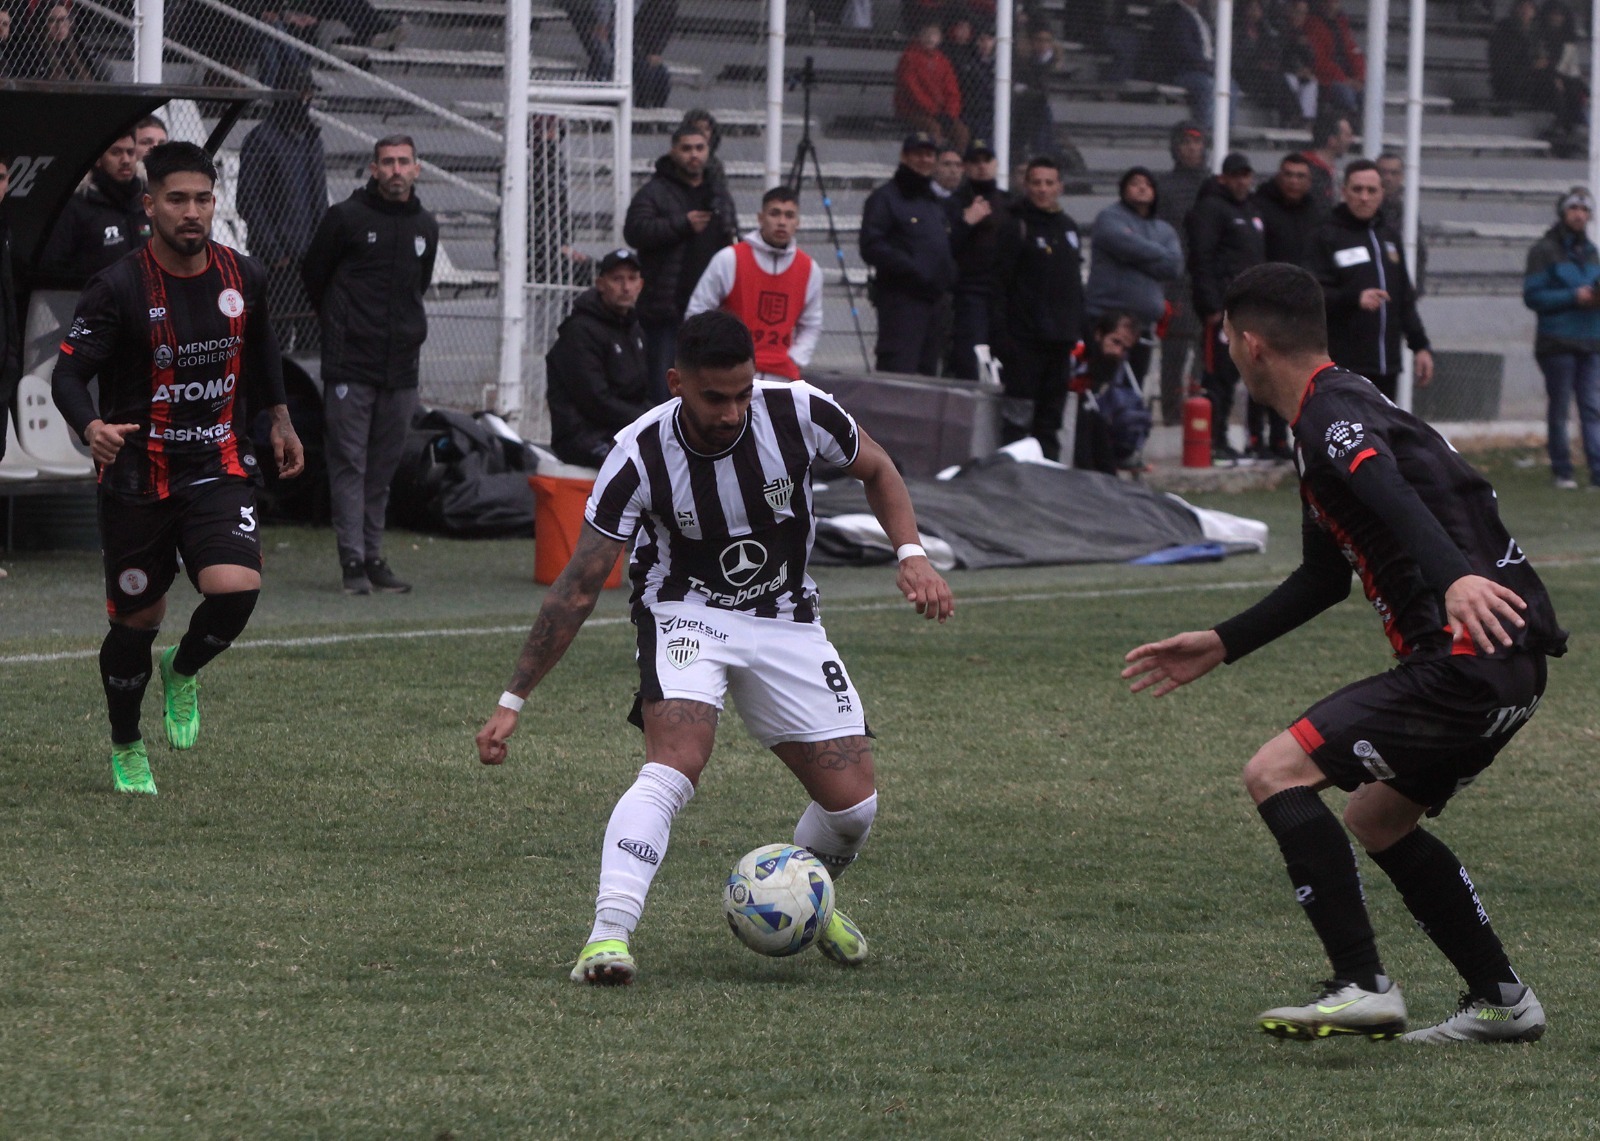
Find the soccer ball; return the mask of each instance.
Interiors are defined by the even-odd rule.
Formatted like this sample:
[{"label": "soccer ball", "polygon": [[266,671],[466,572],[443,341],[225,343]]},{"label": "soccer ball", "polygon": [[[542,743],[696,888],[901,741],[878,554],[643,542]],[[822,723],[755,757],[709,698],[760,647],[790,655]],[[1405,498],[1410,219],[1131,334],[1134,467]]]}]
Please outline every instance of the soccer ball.
[{"label": "soccer ball", "polygon": [[828,870],[810,851],[787,844],[767,844],[746,854],[734,867],[725,884],[722,907],[732,933],[751,950],[763,955],[777,957],[793,955],[809,947],[831,920],[834,908],[834,888]]}]

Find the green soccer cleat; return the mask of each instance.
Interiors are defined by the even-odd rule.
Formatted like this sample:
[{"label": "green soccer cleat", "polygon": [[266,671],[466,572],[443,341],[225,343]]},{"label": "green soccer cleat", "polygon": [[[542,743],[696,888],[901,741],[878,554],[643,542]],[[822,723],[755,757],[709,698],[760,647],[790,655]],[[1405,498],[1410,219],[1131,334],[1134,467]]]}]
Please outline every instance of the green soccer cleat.
[{"label": "green soccer cleat", "polygon": [[1338,1035],[1364,1036],[1375,1041],[1398,1038],[1406,1029],[1406,1007],[1399,988],[1384,976],[1378,976],[1378,990],[1370,991],[1346,980],[1328,980],[1320,997],[1305,1006],[1273,1008],[1258,1016],[1262,1032],[1278,1037],[1307,1041]]},{"label": "green soccer cleat", "polygon": [[113,744],[111,756],[115,792],[157,796],[157,788],[150,770],[147,751],[142,739],[123,745]]},{"label": "green soccer cleat", "polygon": [[1533,1043],[1545,1034],[1546,1022],[1543,1008],[1531,988],[1500,983],[1502,993],[1498,997],[1512,1001],[1499,1003],[1467,993],[1462,994],[1457,1013],[1439,1024],[1406,1034],[1401,1041],[1428,1044],[1444,1044],[1462,1042],[1493,1043]]},{"label": "green soccer cleat", "polygon": [[638,970],[635,961],[629,952],[627,943],[621,940],[611,939],[592,942],[584,947],[569,977],[574,983],[586,983],[597,986],[625,986],[631,984]]},{"label": "green soccer cleat", "polygon": [[181,675],[172,668],[178,647],[173,645],[161,654],[159,664],[164,696],[164,728],[169,743],[174,749],[185,750],[195,746],[200,727],[200,717],[198,709],[198,677]]},{"label": "green soccer cleat", "polygon": [[829,922],[818,937],[816,944],[821,953],[829,959],[846,966],[859,965],[868,958],[868,942],[857,926],[836,907]]}]

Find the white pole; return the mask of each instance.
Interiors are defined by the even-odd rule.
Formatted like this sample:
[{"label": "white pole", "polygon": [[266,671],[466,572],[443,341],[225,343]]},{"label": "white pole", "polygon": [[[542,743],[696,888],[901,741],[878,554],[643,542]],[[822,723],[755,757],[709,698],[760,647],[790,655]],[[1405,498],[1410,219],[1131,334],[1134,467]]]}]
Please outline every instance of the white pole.
[{"label": "white pole", "polygon": [[[1593,0],[1590,29],[1590,81],[1600,73],[1600,41],[1600,0]],[[1593,195],[1600,186],[1600,133],[1591,128],[1589,136],[1588,188]],[[1590,238],[1600,238],[1600,217],[1590,217]]]},{"label": "white pole", "polygon": [[995,150],[998,170],[997,183],[1000,190],[1008,189],[1011,170],[1011,107],[1014,49],[1014,0],[997,0],[995,12],[996,24],[994,115],[991,143]]},{"label": "white pole", "polygon": [[768,44],[766,90],[767,109],[765,147],[765,190],[779,185],[782,179],[784,88],[786,52],[786,0],[769,0]]},{"label": "white pole", "polygon": [[613,85],[621,87],[625,94],[618,108],[617,126],[614,139],[614,180],[613,241],[619,244],[623,242],[622,232],[626,213],[632,197],[632,147],[634,34],[635,0],[615,0],[613,33],[614,65]]},{"label": "white pole", "polygon": [[160,84],[163,79],[162,45],[165,21],[164,10],[165,0],[135,0],[133,21],[133,48],[134,82],[142,84]]},{"label": "white pole", "polygon": [[500,347],[496,410],[513,428],[519,428],[524,405],[523,361],[526,338],[529,202],[529,94],[530,80],[531,0],[508,0],[506,16],[506,43],[504,153],[501,182],[500,241],[499,259]]},{"label": "white pole", "polygon": [[1366,54],[1367,66],[1364,97],[1363,148],[1366,157],[1375,159],[1382,153],[1385,115],[1388,42],[1389,0],[1369,0]]},{"label": "white pole", "polygon": [[[1407,267],[1414,278],[1417,271],[1417,249],[1420,220],[1421,149],[1423,105],[1423,79],[1426,0],[1410,0],[1409,9],[1405,163],[1404,216],[1402,242]],[[1397,388],[1399,406],[1409,411],[1413,406],[1413,379],[1411,353],[1407,352],[1403,354],[1403,365]]]},{"label": "white pole", "polygon": [[1216,8],[1216,25],[1214,35],[1214,75],[1212,147],[1214,172],[1220,173],[1222,163],[1230,148],[1231,104],[1232,82],[1231,75],[1233,39],[1233,0],[1218,0]]}]

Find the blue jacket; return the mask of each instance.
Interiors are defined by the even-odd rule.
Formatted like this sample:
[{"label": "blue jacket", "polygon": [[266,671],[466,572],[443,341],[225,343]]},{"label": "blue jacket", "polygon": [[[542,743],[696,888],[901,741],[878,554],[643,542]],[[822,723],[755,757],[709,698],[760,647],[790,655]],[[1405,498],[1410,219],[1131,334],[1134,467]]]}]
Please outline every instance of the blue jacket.
[{"label": "blue jacket", "polygon": [[1562,352],[1600,352],[1600,308],[1580,308],[1574,296],[1580,286],[1592,287],[1600,295],[1600,251],[1585,235],[1577,234],[1558,222],[1530,248],[1527,259],[1523,289],[1524,304],[1538,314],[1535,354]]},{"label": "blue jacket", "polygon": [[891,180],[873,191],[864,205],[859,241],[862,259],[874,268],[877,289],[931,301],[953,290],[959,274],[952,250],[950,221],[945,209],[930,188],[931,179],[916,174],[902,163]]},{"label": "blue jacket", "polygon": [[1181,277],[1185,265],[1180,237],[1171,225],[1155,217],[1145,218],[1120,201],[1105,208],[1096,217],[1091,231],[1092,255],[1086,288],[1085,309],[1090,317],[1117,310],[1130,312],[1148,327],[1162,317],[1166,302],[1164,284]]},{"label": "blue jacket", "polygon": [[321,219],[328,209],[328,194],[321,132],[299,104],[278,106],[247,135],[242,146],[237,191],[237,206],[247,225],[248,251],[271,269],[287,258],[294,265],[309,247]]}]

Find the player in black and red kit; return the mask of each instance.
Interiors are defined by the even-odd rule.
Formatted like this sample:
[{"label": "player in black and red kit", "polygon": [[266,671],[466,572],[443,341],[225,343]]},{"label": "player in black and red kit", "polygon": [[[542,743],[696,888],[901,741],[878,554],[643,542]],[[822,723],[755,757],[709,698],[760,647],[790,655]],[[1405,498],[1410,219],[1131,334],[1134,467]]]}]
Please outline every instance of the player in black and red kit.
[{"label": "player in black and red kit", "polygon": [[1260,1027],[1277,1036],[1307,1039],[1345,1033],[1392,1039],[1406,1031],[1406,1008],[1398,988],[1383,973],[1352,850],[1338,821],[1316,794],[1332,784],[1351,793],[1343,819],[1369,856],[1392,879],[1409,911],[1467,982],[1457,1014],[1434,1026],[1403,1035],[1412,1042],[1533,1041],[1546,1029],[1543,1008],[1513,970],[1465,869],[1443,842],[1417,825],[1480,774],[1537,708],[1546,684],[1546,656],[1561,656],[1567,645],[1544,586],[1499,518],[1493,487],[1428,426],[1390,403],[1369,380],[1334,367],[1328,355],[1322,295],[1315,279],[1299,268],[1275,262],[1244,272],[1231,285],[1225,304],[1230,351],[1253,398],[1291,420],[1304,511],[1302,564],[1267,598],[1209,631],[1186,633],[1130,651],[1123,675],[1159,697],[1270,642],[1347,597],[1354,569],[1401,663],[1395,669],[1347,686],[1317,704],[1257,752],[1244,769],[1244,783],[1281,848],[1297,897],[1326,949],[1335,976],[1311,1004],[1264,1011]]},{"label": "player in black and red kit", "polygon": [[[301,445],[288,417],[278,347],[270,326],[264,269],[252,259],[210,240],[216,172],[210,156],[192,143],[167,143],[148,152],[145,204],[154,231],[150,243],[92,277],[81,296],[52,377],[56,405],[91,450],[99,471],[99,511],[110,627],[99,656],[111,727],[114,787],[119,791],[156,794],[138,721],[140,705],[151,671],[151,653],[181,554],[187,575],[204,596],[182,641],[161,655],[166,735],[173,748],[192,748],[199,730],[196,673],[241,633],[259,595],[261,558],[254,488],[257,462],[242,428],[245,392],[270,413],[273,457],[281,477],[296,477],[305,465]],[[87,389],[99,377],[98,409]]]}]

